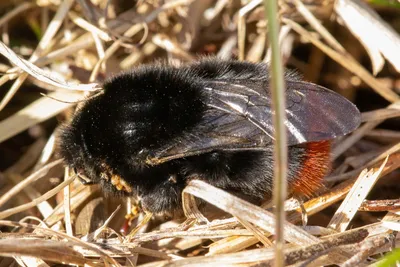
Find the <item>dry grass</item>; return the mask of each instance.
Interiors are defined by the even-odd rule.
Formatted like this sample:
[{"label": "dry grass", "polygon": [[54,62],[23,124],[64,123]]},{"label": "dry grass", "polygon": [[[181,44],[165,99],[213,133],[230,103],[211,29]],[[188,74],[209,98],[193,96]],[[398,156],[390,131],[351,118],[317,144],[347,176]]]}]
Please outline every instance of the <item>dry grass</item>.
[{"label": "dry grass", "polygon": [[[55,152],[56,143],[55,132],[59,124],[70,117],[76,102],[100,86],[96,83],[113,73],[162,58],[174,62],[187,62],[205,54],[215,54],[223,58],[239,58],[254,62],[269,61],[270,55],[267,44],[267,27],[261,0],[243,1],[224,0],[212,1],[187,0],[153,1],[131,1],[49,0],[31,1],[17,0],[0,2],[1,55],[0,70],[3,74],[0,78],[1,94],[0,111],[0,267],[9,266],[16,262],[22,266],[53,266],[60,263],[83,266],[271,266],[274,258],[273,242],[274,218],[269,209],[256,206],[200,181],[191,181],[183,193],[187,222],[154,218],[129,239],[124,236],[144,217],[143,213],[128,226],[125,215],[131,206],[129,201],[104,198],[96,186],[83,186],[63,168]],[[284,226],[286,242],[285,257],[287,265],[316,266],[332,264],[347,266],[377,265],[398,241],[400,200],[400,132],[399,33],[399,8],[395,5],[371,5],[351,0],[323,1],[294,1],[280,2],[280,17],[282,24],[280,40],[284,62],[288,67],[298,69],[308,81],[319,83],[339,92],[357,104],[363,112],[363,124],[353,133],[335,143],[332,157],[334,161],[331,174],[326,178],[326,188],[313,198],[304,200],[302,207],[294,200],[287,200],[287,222]],[[216,213],[206,219],[196,207],[194,197],[204,199],[227,213],[223,215]]]}]

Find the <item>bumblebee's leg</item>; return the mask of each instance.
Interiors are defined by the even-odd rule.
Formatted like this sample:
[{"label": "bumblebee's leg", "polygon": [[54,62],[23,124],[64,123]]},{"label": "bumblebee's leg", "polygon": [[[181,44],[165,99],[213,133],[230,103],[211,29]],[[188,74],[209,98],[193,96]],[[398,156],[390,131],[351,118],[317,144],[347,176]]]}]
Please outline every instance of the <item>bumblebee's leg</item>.
[{"label": "bumblebee's leg", "polygon": [[140,204],[136,203],[132,203],[132,201],[129,197],[128,199],[128,211],[126,215],[125,214],[125,219],[126,219],[120,231],[125,235],[127,235],[130,227],[132,223],[132,221],[136,219],[140,215],[141,209]]},{"label": "bumblebee's leg", "polygon": [[148,211],[144,211],[145,216],[144,217],[138,224],[126,237],[127,242],[130,242],[134,235],[143,227],[149,222],[153,215],[152,213]]},{"label": "bumblebee's leg", "polygon": [[79,174],[77,177],[80,182],[84,185],[86,186],[88,185],[92,185],[97,184],[97,183],[91,180],[87,180],[81,176]]},{"label": "bumblebee's leg", "polygon": [[303,226],[306,226],[308,222],[308,218],[307,211],[304,205],[304,201],[301,199],[294,197],[295,200],[299,203],[299,207],[301,211],[301,215],[302,223]]}]

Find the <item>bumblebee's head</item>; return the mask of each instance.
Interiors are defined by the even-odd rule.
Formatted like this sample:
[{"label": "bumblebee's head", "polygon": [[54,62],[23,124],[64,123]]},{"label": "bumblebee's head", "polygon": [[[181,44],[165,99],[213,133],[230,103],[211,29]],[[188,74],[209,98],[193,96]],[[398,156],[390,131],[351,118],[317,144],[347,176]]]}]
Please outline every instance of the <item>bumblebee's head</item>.
[{"label": "bumblebee's head", "polygon": [[59,153],[66,163],[75,173],[83,184],[100,184],[103,190],[106,193],[117,196],[130,195],[134,194],[132,186],[121,177],[119,173],[116,172],[117,166],[111,167],[107,162],[107,153],[101,154],[101,148],[105,149],[99,143],[97,149],[92,149],[94,142],[101,140],[96,138],[96,136],[88,135],[80,128],[76,126],[76,122],[73,121],[70,125],[66,125],[61,129],[60,134]]},{"label": "bumblebee's head", "polygon": [[60,156],[64,159],[64,161],[78,176],[84,184],[100,184],[104,191],[112,195],[131,195],[133,191],[132,185],[125,181],[122,177],[132,173],[132,167],[129,166],[131,156],[144,149],[140,146],[141,139],[139,135],[141,124],[139,118],[137,123],[132,122],[132,118],[127,122],[125,117],[126,113],[122,105],[107,105],[107,98],[102,95],[97,96],[97,97],[87,100],[81,108],[75,113],[71,122],[65,124],[60,130],[58,148]]},{"label": "bumblebee's head", "polygon": [[[77,122],[78,117],[75,117],[71,123],[63,125],[60,130],[58,135],[59,139],[58,147],[58,151],[60,155],[64,160],[65,164],[76,173],[81,180],[87,183],[98,183],[98,173],[99,173],[96,169],[96,161],[98,160],[93,152],[90,148],[91,146],[87,139],[88,136],[84,133],[86,132],[80,128]],[[96,138],[95,136],[92,138]]]}]

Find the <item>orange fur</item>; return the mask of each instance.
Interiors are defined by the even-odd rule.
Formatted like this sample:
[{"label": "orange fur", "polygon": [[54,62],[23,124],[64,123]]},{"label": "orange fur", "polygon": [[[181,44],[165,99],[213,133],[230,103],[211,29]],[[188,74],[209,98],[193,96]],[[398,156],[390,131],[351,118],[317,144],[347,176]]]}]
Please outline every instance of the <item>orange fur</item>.
[{"label": "orange fur", "polygon": [[291,190],[294,196],[305,196],[310,197],[315,195],[315,191],[322,187],[322,183],[323,179],[330,167],[330,141],[322,141],[320,142],[313,142],[306,144],[307,154],[305,159],[302,164],[302,166],[298,172],[297,176],[294,180],[290,185]]}]

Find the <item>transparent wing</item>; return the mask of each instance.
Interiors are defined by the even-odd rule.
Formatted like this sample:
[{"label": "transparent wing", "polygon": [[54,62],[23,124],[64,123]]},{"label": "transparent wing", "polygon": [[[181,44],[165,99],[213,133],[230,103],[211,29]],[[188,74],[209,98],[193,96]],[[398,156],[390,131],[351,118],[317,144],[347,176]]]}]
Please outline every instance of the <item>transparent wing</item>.
[{"label": "transparent wing", "polygon": [[[148,162],[152,164],[158,164],[173,159],[195,155],[217,150],[262,150],[273,142],[274,130],[272,119],[272,109],[268,82],[264,80],[239,80],[237,81],[211,81],[206,84],[204,91],[207,97],[207,104],[210,108],[197,128],[189,134],[170,147],[164,147],[156,151]],[[287,129],[288,145],[293,145],[330,139],[348,134],[358,127],[360,123],[360,114],[358,110],[352,103],[342,96],[323,87],[310,83],[298,81],[286,81],[286,113],[287,119],[285,123]]]}]

